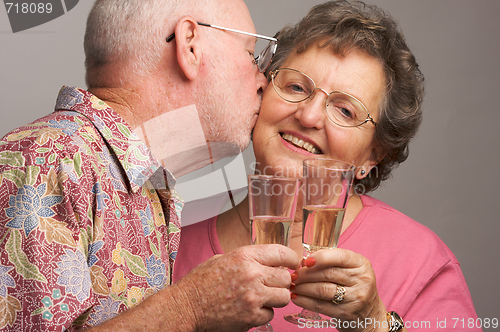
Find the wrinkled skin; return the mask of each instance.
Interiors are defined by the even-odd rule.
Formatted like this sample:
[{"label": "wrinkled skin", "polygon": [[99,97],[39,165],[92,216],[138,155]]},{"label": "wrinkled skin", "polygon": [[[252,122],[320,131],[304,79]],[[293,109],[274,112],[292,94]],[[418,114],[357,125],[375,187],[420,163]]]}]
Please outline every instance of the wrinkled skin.
[{"label": "wrinkled skin", "polygon": [[[293,273],[292,299],[293,303],[306,309],[345,321],[354,321],[358,320],[365,321],[365,318],[370,318],[374,321],[382,322],[386,320],[385,314],[387,311],[379,296],[374,272],[368,259],[361,255],[349,250],[337,248],[321,250],[312,254],[303,261],[303,267]],[[344,286],[346,290],[344,300],[340,305],[331,302],[336,291],[337,284]],[[374,331],[373,325],[362,331]],[[339,331],[359,331],[355,329],[339,329]]]},{"label": "wrinkled skin", "polygon": [[261,325],[273,319],[273,311],[271,307],[284,307],[290,300],[290,293],[288,289],[291,284],[291,277],[289,272],[279,266],[296,269],[299,264],[299,258],[292,249],[279,245],[256,245],[242,247],[228,254],[215,256],[208,260],[192,271],[174,286],[185,290],[189,299],[198,299],[192,300],[194,317],[199,331],[245,331],[252,327]]},{"label": "wrinkled skin", "polygon": [[149,331],[174,331],[178,332],[189,331],[246,331],[253,327],[262,325],[273,318],[273,307],[282,307],[290,302],[291,274],[284,268],[297,269],[300,264],[299,256],[287,246],[274,245],[258,245],[241,247],[227,254],[214,256],[194,269],[179,282],[152,295],[136,306],[115,317],[84,331]]}]

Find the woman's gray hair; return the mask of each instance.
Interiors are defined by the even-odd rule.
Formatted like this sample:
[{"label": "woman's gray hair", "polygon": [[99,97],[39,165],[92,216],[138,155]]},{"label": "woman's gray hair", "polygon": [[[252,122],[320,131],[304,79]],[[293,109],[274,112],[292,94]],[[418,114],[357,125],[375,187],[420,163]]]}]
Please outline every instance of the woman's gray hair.
[{"label": "woman's gray hair", "polygon": [[424,96],[424,79],[415,58],[406,43],[403,34],[394,19],[378,7],[369,5],[359,1],[336,0],[315,6],[296,26],[283,28],[276,36],[279,40],[277,52],[268,71],[278,69],[292,52],[303,52],[313,45],[323,48],[330,47],[335,54],[343,55],[352,49],[362,50],[379,61],[383,65],[387,85],[375,131],[375,136],[379,161],[377,166],[363,179],[355,179],[355,188],[358,193],[366,193],[375,189],[390,176],[392,170],[408,158],[408,142],[415,136],[422,119],[422,112],[421,108]]},{"label": "woman's gray hair", "polygon": [[[108,73],[105,68],[112,63],[120,63],[120,66],[127,65],[126,70],[135,75],[143,75],[156,66],[160,61],[162,44],[166,42],[166,38],[174,29],[178,19],[183,15],[194,15],[193,11],[202,8],[209,8],[209,0],[196,1],[192,0],[96,0],[88,17],[84,41],[86,76],[87,86],[91,88],[105,85],[107,75],[116,73]],[[203,18],[211,14],[209,9]]]}]

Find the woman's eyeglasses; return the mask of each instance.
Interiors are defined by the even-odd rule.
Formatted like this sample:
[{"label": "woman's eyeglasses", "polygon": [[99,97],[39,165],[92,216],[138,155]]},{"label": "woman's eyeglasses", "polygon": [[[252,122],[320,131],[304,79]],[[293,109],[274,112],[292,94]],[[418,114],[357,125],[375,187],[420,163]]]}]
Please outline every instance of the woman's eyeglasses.
[{"label": "woman's eyeglasses", "polygon": [[314,81],[307,75],[295,69],[281,68],[270,73],[274,89],[281,98],[289,102],[294,103],[301,102],[311,97],[316,90],[320,90],[327,95],[325,102],[326,112],[330,120],[337,125],[344,127],[355,127],[360,126],[367,122],[373,123],[373,125],[377,125],[364,105],[358,99],[351,95],[340,91],[334,91],[329,93],[322,89],[317,87]]},{"label": "woman's eyeglasses", "polygon": [[[277,38],[269,37],[257,34],[250,33],[233,29],[227,28],[222,27],[205,23],[197,22],[201,26],[209,27],[225,31],[228,31],[242,34],[262,39],[268,40],[269,43],[254,60],[254,61],[258,68],[259,72],[264,72],[269,66],[275,53],[277,46]],[[173,33],[165,39],[168,42],[172,41],[175,37],[175,33]]]}]

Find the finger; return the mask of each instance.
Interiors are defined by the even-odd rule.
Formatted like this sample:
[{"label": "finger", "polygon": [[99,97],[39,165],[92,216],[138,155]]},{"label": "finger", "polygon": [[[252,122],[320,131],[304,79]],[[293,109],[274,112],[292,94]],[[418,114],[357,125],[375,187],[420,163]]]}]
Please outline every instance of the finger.
[{"label": "finger", "polygon": [[290,289],[293,294],[305,296],[325,301],[332,301],[337,290],[337,285],[332,283],[324,282],[319,282],[315,283],[311,283],[294,285]]},{"label": "finger", "polygon": [[[329,283],[319,283],[313,284],[299,285],[292,287],[291,300],[293,303],[305,309],[332,317],[340,318],[345,317],[350,311],[346,309],[351,305],[346,294],[351,292],[342,287],[343,292],[339,292],[339,296],[336,300],[341,302],[333,302],[334,298],[337,293],[337,285]],[[349,304],[347,307],[343,304]]]},{"label": "finger", "polygon": [[267,244],[265,245],[254,245],[242,247],[240,249],[243,254],[256,261],[263,265],[274,267],[285,267],[291,269],[297,269],[299,266],[300,260],[296,253],[291,249],[282,245],[274,244]]},{"label": "finger", "polygon": [[353,286],[357,279],[365,274],[368,276],[372,274],[371,263],[361,255],[351,251],[343,249],[325,249],[311,254],[303,263],[304,268],[299,269],[293,277],[296,284],[312,282],[323,282],[321,281],[331,282],[347,286]]},{"label": "finger", "polygon": [[301,284],[310,283],[322,283],[320,282],[332,283],[347,286],[351,286],[355,285],[361,272],[357,268],[355,272],[353,269],[347,269],[335,267],[330,267],[319,270],[317,269],[302,268],[296,271],[291,275],[293,283],[297,285]]},{"label": "finger", "polygon": [[274,315],[274,311],[272,307],[268,306],[267,306],[265,307],[264,307],[260,310],[258,318],[253,322],[254,324],[253,328],[254,327],[263,325],[269,322],[273,319]]},{"label": "finger", "polygon": [[345,317],[344,311],[342,306],[335,305],[331,302],[321,300],[301,295],[292,295],[291,302],[298,306],[311,311],[332,317],[341,318]]},{"label": "finger", "polygon": [[289,303],[291,299],[289,290],[284,288],[270,288],[267,290],[268,295],[264,303],[264,307],[273,307],[280,308],[285,306]]},{"label": "finger", "polygon": [[363,256],[355,252],[346,249],[336,248],[330,249],[324,249],[313,253],[304,261],[304,265],[312,269],[323,269],[327,267],[356,268],[362,267],[365,263],[365,260]]},{"label": "finger", "polygon": [[283,268],[279,267],[265,267],[264,265],[263,270],[264,277],[263,278],[263,284],[268,287],[281,288],[289,288],[292,282],[291,273],[287,270]]}]

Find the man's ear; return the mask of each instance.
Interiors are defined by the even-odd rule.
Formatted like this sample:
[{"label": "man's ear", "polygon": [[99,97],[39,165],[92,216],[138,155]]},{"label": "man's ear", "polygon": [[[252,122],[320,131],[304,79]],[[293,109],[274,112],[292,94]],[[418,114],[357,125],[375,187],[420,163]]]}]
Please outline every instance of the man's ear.
[{"label": "man's ear", "polygon": [[185,75],[190,80],[195,79],[198,74],[201,65],[202,55],[199,32],[199,26],[193,18],[189,16],[185,16],[178,21],[175,27],[175,38],[178,63]]}]

